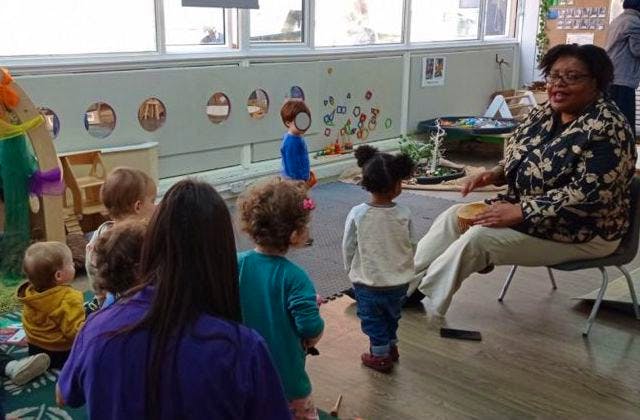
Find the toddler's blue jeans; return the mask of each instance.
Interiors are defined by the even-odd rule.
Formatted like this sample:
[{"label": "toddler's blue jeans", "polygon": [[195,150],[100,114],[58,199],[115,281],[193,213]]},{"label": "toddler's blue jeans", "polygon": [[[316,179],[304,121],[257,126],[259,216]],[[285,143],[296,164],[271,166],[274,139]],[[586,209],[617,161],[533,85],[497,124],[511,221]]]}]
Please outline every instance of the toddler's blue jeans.
[{"label": "toddler's blue jeans", "polygon": [[406,297],[408,285],[404,285],[391,287],[372,287],[360,284],[354,284],[354,288],[357,302],[357,314],[361,321],[361,329],[370,338],[370,351],[374,356],[385,357],[389,355],[390,347],[397,343],[397,334],[398,322],[401,317],[401,310]]}]

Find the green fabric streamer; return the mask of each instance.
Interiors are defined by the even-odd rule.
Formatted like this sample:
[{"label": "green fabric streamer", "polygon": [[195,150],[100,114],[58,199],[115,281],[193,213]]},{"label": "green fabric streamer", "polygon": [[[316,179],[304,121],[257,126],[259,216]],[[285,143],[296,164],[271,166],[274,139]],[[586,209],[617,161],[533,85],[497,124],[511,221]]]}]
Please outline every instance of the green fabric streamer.
[{"label": "green fabric streamer", "polygon": [[0,141],[0,177],[4,197],[5,211],[5,231],[0,241],[0,278],[5,285],[10,286],[16,285],[23,278],[22,271],[22,261],[24,253],[30,242],[29,186],[29,178],[35,171],[37,167],[35,158],[25,136],[22,134]]}]

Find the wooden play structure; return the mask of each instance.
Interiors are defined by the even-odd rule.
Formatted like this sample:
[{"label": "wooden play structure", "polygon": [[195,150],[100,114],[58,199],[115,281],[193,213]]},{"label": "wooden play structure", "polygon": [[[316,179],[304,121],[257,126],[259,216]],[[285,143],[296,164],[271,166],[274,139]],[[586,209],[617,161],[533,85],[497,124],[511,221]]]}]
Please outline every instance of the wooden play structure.
[{"label": "wooden play structure", "polygon": [[106,210],[100,199],[100,190],[106,178],[108,171],[103,162],[101,152],[96,150],[83,152],[60,154],[60,160],[62,165],[67,191],[63,197],[64,209],[64,222],[67,233],[83,233],[79,222],[87,216],[99,215],[106,219],[107,214]]},{"label": "wooden play structure", "polygon": [[[39,112],[23,89],[13,81],[7,70],[3,70],[0,74],[0,81],[4,93],[0,97],[0,117],[6,122],[12,124],[21,124],[39,117]],[[40,226],[42,239],[65,242],[65,231],[63,221],[63,203],[62,196],[52,195],[44,195],[39,198],[39,210],[33,215],[36,225]],[[52,138],[44,124],[39,124],[25,132],[37,161],[37,167],[40,171],[44,172],[59,168],[59,164]],[[8,96],[15,99],[7,100]]]}]

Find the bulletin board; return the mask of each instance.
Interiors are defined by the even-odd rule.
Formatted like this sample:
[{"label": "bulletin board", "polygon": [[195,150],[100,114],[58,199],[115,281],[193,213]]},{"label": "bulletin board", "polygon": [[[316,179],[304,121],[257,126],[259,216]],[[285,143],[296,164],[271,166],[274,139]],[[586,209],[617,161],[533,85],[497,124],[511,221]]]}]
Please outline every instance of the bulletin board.
[{"label": "bulletin board", "polygon": [[563,44],[567,43],[567,35],[572,36],[578,35],[587,36],[593,35],[593,44],[602,47],[605,45],[610,14],[610,0],[559,0],[555,6],[551,7],[547,23],[547,35],[549,39],[549,48],[559,44]]}]

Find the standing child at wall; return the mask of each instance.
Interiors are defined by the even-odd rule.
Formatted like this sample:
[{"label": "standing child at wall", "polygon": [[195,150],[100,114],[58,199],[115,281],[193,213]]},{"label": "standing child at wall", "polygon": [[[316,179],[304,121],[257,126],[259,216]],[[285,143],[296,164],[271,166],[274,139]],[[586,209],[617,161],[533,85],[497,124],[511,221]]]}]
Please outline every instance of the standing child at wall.
[{"label": "standing child at wall", "polygon": [[122,222],[109,229],[100,236],[96,242],[94,252],[97,271],[95,279],[95,284],[99,289],[107,292],[107,297],[100,309],[105,309],[113,304],[127,291],[138,284],[140,278],[139,269],[142,247],[146,230],[146,224],[142,221],[133,219]]},{"label": "standing child at wall", "polygon": [[401,182],[412,174],[414,164],[408,156],[379,153],[374,147],[364,145],[355,151],[358,166],[363,167],[362,187],[371,193],[370,201],[353,207],[346,220],[342,247],[345,267],[354,286],[357,303],[357,312],[363,332],[370,338],[370,351],[361,355],[361,361],[365,366],[384,373],[390,372],[399,357],[396,333],[408,287],[414,276],[413,254],[414,250],[410,210],[392,201],[402,192]]},{"label": "standing child at wall", "polygon": [[256,243],[256,249],[238,254],[241,306],[245,325],[255,329],[265,338],[282,381],[293,414],[296,419],[317,419],[318,415],[311,396],[311,383],[305,369],[305,358],[306,350],[316,345],[322,335],[324,323],[319,313],[314,286],[304,270],[286,258],[289,248],[303,247],[308,238],[308,223],[315,204],[307,195],[308,190],[304,183],[275,178],[253,186],[240,197],[237,204],[241,227]]},{"label": "standing child at wall", "polygon": [[39,242],[32,245],[26,250],[23,265],[28,281],[19,286],[17,293],[18,300],[23,304],[22,321],[29,345],[28,349],[30,355],[45,353],[49,355],[51,362],[51,367],[60,369],[66,361],[75,338],[85,319],[82,293],[74,289],[69,283],[74,279],[75,273],[71,251],[66,245],[59,242]]},{"label": "standing child at wall", "polygon": [[107,210],[111,219],[100,226],[94,233],[86,248],[86,270],[90,286],[96,295],[92,301],[88,303],[86,309],[88,314],[100,308],[106,299],[112,300],[113,296],[108,296],[106,292],[95,285],[96,267],[94,252],[96,242],[103,233],[112,227],[126,220],[149,220],[155,209],[155,199],[157,192],[157,188],[152,178],[141,170],[125,167],[119,167],[112,170],[108,175],[101,189],[101,199]]},{"label": "standing child at wall", "polygon": [[284,124],[288,130],[283,137],[281,147],[282,174],[284,178],[303,181],[311,188],[317,181],[315,175],[310,169],[309,154],[305,140],[303,137],[304,133],[308,130],[311,124],[311,113],[304,101],[297,99],[288,99],[281,109],[281,117]]}]

